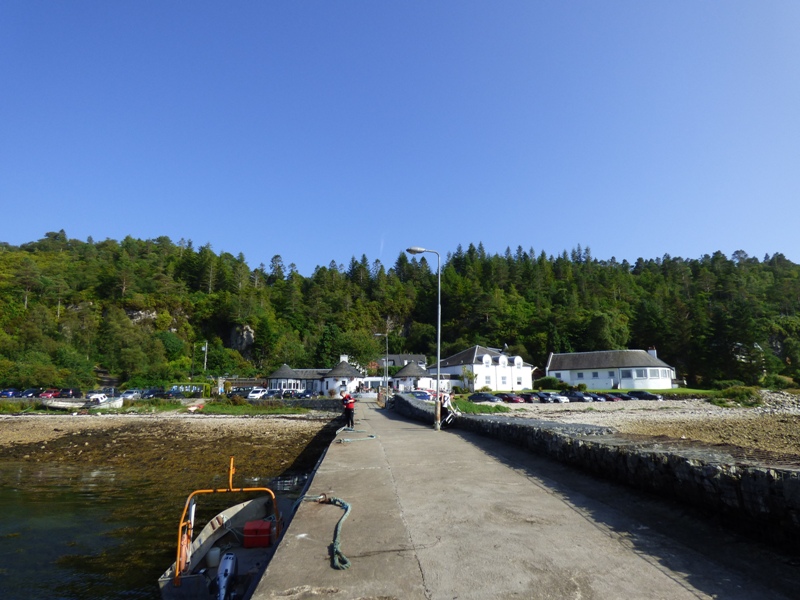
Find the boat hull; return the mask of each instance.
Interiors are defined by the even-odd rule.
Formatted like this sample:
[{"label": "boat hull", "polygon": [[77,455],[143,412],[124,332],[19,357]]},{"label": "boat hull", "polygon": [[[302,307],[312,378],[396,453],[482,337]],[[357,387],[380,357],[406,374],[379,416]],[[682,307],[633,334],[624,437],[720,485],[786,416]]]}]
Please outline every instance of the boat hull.
[{"label": "boat hull", "polygon": [[85,409],[114,408],[122,408],[123,404],[122,398],[110,398],[103,401],[99,401],[83,399],[65,399],[49,398],[41,400],[42,405],[48,408],[54,409],[71,411]]},{"label": "boat hull", "polygon": [[214,555],[212,548],[224,549],[223,554],[234,553],[238,564],[238,576],[235,582],[237,598],[250,598],[277,546],[277,540],[271,538],[269,546],[248,547],[246,541],[245,524],[263,519],[272,514],[272,498],[268,494],[227,508],[209,521],[191,543],[191,550],[185,574],[180,577],[180,586],[175,586],[175,562],[158,580],[162,600],[207,599],[217,600],[216,585],[220,563],[208,559]]}]

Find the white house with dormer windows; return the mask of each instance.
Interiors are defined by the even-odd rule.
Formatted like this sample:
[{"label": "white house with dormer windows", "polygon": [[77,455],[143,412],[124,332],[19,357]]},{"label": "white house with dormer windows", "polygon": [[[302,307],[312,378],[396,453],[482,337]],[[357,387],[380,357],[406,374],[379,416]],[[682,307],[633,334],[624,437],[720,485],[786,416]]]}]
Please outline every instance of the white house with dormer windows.
[{"label": "white house with dormer windows", "polygon": [[[498,350],[477,345],[442,360],[440,364],[440,372],[447,375],[453,384],[474,391],[487,387],[493,391],[509,391],[513,392],[532,389],[534,367],[518,356],[509,356]],[[427,373],[435,378],[436,374],[436,365],[427,367]],[[464,374],[465,371],[470,374],[465,382]]]}]

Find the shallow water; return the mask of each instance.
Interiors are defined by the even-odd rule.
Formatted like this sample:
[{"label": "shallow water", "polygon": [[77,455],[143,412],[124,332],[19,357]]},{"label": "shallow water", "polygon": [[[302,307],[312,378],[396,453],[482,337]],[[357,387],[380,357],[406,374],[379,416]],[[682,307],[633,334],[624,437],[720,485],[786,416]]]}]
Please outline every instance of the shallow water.
[{"label": "shallow water", "polygon": [[[127,470],[74,465],[23,462],[0,463],[0,599],[11,600],[159,599],[157,579],[174,560],[177,526],[186,497],[195,487],[196,473],[172,473],[171,485],[166,488]],[[298,496],[307,478],[303,475],[276,480],[265,478],[238,478],[234,485],[266,485],[285,497]],[[223,471],[209,476],[209,487],[227,487],[227,474]],[[205,516],[212,516],[226,504],[220,495],[217,506],[206,506],[207,514],[198,514],[198,523]],[[186,478],[186,485],[181,485],[180,477]]]}]

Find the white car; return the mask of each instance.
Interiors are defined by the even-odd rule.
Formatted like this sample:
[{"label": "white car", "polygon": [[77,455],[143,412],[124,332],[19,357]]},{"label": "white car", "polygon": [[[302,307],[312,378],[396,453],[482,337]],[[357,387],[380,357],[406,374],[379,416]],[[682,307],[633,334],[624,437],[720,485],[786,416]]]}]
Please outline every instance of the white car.
[{"label": "white car", "polygon": [[130,389],[123,392],[121,396],[122,400],[137,400],[141,399],[141,391],[137,389]]},{"label": "white car", "polygon": [[268,390],[264,388],[256,387],[251,390],[248,394],[247,399],[260,399],[264,397],[268,394]]},{"label": "white car", "polygon": [[569,403],[569,398],[561,394],[555,393],[551,393],[550,396],[555,403]]}]

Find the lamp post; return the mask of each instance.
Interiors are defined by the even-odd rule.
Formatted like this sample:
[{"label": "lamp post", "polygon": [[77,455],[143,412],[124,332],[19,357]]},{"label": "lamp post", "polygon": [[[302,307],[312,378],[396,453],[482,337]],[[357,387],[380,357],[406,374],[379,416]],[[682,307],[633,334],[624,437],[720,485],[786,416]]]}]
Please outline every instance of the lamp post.
[{"label": "lamp post", "polygon": [[384,394],[388,397],[388,332],[386,333],[375,333],[374,336],[377,337],[385,337],[386,341],[386,355],[384,361]]},{"label": "lamp post", "polygon": [[441,274],[440,255],[437,251],[420,247],[409,247],[406,251],[411,254],[431,253],[436,254],[437,258],[437,370],[434,429],[438,431],[441,427],[441,397],[440,390],[441,336]]},{"label": "lamp post", "polygon": [[204,350],[204,365],[203,369],[205,375],[205,372],[207,368],[207,360],[208,346],[208,342],[204,340],[204,344],[202,349]]}]

